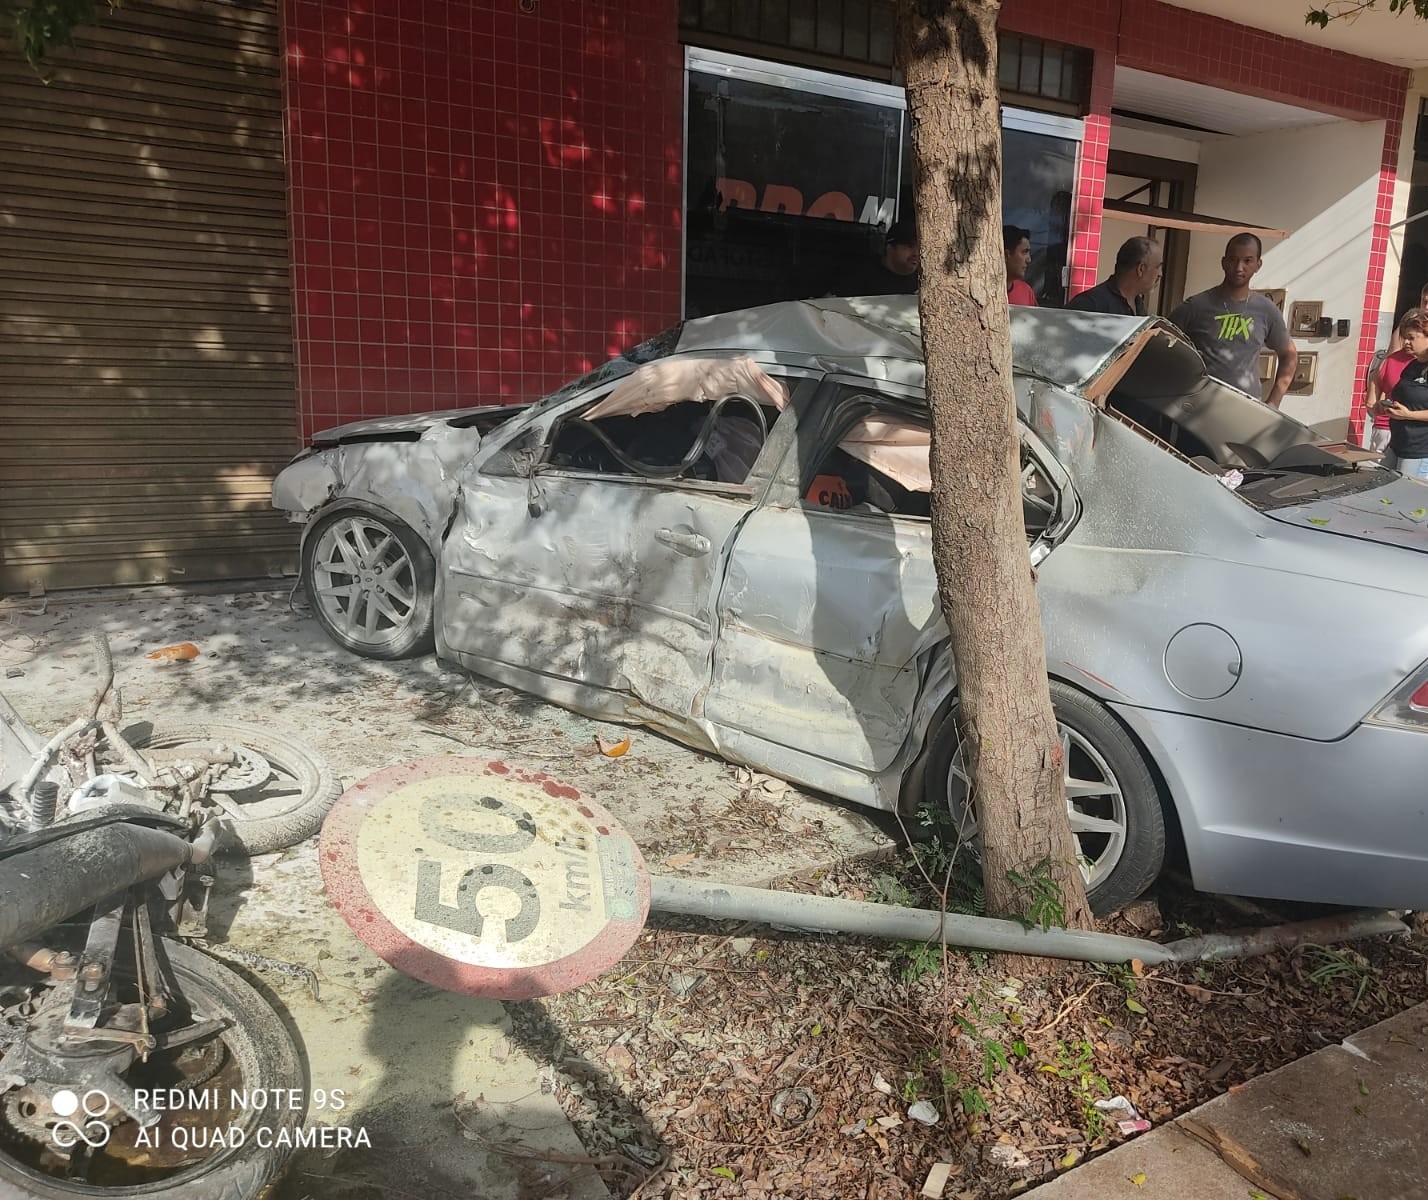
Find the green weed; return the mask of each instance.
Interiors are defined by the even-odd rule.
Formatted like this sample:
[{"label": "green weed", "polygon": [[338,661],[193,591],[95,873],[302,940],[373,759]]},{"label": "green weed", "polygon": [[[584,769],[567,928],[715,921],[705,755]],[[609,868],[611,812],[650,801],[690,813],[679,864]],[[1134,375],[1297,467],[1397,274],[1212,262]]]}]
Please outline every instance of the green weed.
[{"label": "green weed", "polygon": [[1097,1097],[1107,1097],[1111,1094],[1109,1085],[1105,1078],[1094,1070],[1094,1051],[1090,1042],[1080,1041],[1071,1043],[1059,1042],[1056,1061],[1040,1066],[1039,1070],[1066,1082],[1080,1107],[1088,1141],[1094,1141],[1107,1131],[1108,1124],[1104,1113],[1094,1105]]},{"label": "green weed", "polygon": [[1315,964],[1308,974],[1308,979],[1318,987],[1326,989],[1345,982],[1352,988],[1353,999],[1350,1010],[1356,1011],[1372,988],[1375,995],[1381,997],[1383,990],[1377,969],[1371,966],[1363,956],[1352,950],[1337,951],[1321,945],[1308,945],[1303,948],[1304,957]]},{"label": "green weed", "polygon": [[1033,866],[1027,875],[1013,871],[1007,872],[1007,878],[1025,897],[1024,914],[1015,918],[1028,929],[1039,928],[1044,930],[1065,926],[1066,912],[1063,894],[1060,887],[1051,876],[1052,859],[1044,858]]}]

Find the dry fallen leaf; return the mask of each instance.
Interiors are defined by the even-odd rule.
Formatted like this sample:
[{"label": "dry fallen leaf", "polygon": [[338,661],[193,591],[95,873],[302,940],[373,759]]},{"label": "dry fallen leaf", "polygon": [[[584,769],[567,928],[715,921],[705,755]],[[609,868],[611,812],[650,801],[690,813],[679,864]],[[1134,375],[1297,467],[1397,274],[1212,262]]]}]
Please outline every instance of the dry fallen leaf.
[{"label": "dry fallen leaf", "polygon": [[1142,1187],[1146,1182],[1146,1176],[1144,1172],[1139,1172],[1127,1178],[1137,1187]]},{"label": "dry fallen leaf", "polygon": [[697,856],[692,853],[686,853],[673,856],[665,860],[665,866],[671,869],[679,869],[695,861]]},{"label": "dry fallen leaf", "polygon": [[187,662],[199,657],[200,652],[197,646],[190,642],[185,642],[177,644],[169,645],[148,654],[146,657],[151,660],[167,660],[181,662]]},{"label": "dry fallen leaf", "polygon": [[631,738],[628,734],[618,741],[610,742],[597,735],[597,745],[601,753],[607,757],[615,758],[623,756],[630,750]]},{"label": "dry fallen leaf", "polygon": [[1130,964],[1131,970],[1135,977],[1139,978],[1143,978],[1145,973],[1144,963],[1138,959],[1131,959]]}]

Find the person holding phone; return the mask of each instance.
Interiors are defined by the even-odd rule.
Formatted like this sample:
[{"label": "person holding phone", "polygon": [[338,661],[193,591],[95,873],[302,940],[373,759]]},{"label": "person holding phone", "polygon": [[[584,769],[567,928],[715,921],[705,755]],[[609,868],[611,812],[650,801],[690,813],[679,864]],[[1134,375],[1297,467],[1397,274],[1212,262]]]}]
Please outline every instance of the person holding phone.
[{"label": "person holding phone", "polygon": [[1406,313],[1399,326],[1403,347],[1413,358],[1404,366],[1390,393],[1386,408],[1390,421],[1389,451],[1394,457],[1394,467],[1404,475],[1428,484],[1428,310],[1418,308]]}]

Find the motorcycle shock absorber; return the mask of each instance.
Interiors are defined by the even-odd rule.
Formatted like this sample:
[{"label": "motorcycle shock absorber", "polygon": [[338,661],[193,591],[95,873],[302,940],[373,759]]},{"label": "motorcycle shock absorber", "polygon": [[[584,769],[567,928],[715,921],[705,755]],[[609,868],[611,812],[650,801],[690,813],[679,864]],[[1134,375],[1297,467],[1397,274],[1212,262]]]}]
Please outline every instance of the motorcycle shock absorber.
[{"label": "motorcycle shock absorber", "polygon": [[36,783],[31,791],[29,809],[29,824],[32,829],[39,829],[47,827],[53,822],[56,814],[59,792],[59,784],[53,781],[43,780]]}]

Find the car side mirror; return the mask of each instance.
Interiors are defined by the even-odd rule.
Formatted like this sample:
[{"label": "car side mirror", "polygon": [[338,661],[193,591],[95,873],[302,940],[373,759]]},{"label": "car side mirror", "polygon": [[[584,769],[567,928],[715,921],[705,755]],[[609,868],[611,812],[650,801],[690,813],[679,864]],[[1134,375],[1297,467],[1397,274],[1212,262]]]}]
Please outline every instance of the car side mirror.
[{"label": "car side mirror", "polygon": [[528,513],[531,518],[538,518],[546,511],[547,503],[544,489],[538,477],[532,470],[526,473],[527,483],[527,497]]},{"label": "car side mirror", "polygon": [[480,469],[482,473],[494,476],[528,478],[534,471],[540,460],[541,438],[534,430],[527,430],[497,451],[483,463]]}]

